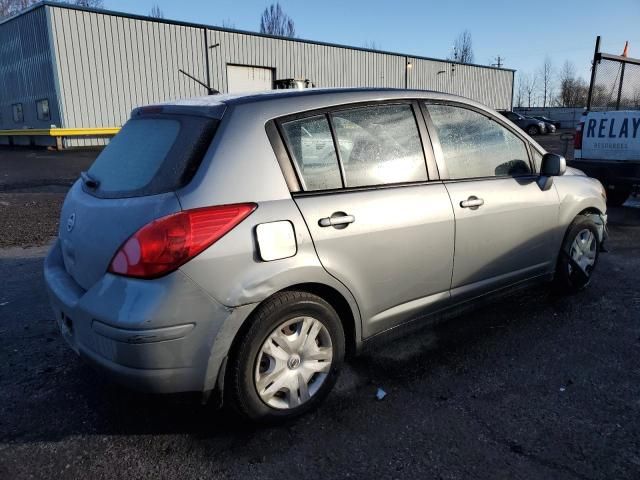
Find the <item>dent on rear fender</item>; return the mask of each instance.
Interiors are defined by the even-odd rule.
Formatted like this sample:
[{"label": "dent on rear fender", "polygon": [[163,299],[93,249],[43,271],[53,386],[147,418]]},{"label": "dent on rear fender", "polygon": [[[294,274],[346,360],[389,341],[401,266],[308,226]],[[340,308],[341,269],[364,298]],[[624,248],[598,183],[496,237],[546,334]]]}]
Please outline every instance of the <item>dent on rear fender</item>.
[{"label": "dent on rear fender", "polygon": [[248,303],[259,302],[279,291],[297,284],[306,283],[320,283],[335,287],[335,281],[320,265],[315,254],[311,255],[307,252],[298,252],[296,262],[274,262],[264,268],[247,269],[240,282],[229,289],[229,299],[233,299],[231,304],[243,305]]}]

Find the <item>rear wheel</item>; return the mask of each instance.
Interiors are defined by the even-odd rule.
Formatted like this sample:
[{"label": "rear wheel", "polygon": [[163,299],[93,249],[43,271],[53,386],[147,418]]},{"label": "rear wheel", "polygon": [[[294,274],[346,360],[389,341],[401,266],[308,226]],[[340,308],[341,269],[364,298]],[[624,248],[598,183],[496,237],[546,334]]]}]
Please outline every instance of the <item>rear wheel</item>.
[{"label": "rear wheel", "polygon": [[584,289],[589,284],[597,262],[600,250],[600,245],[597,226],[591,219],[585,216],[578,216],[567,231],[559,257],[555,278],[555,284],[562,292],[571,293]]},{"label": "rear wheel", "polygon": [[631,194],[631,188],[624,186],[616,185],[611,187],[607,188],[607,205],[617,207],[623,205]]},{"label": "rear wheel", "polygon": [[540,132],[539,128],[537,126],[533,125],[527,128],[527,132],[530,136],[534,136],[539,134]]},{"label": "rear wheel", "polygon": [[241,415],[255,421],[270,422],[284,420],[298,416],[316,407],[327,395],[334,385],[344,358],[345,344],[343,328],[339,318],[333,307],[322,298],[306,292],[289,291],[276,294],[259,307],[252,319],[252,325],[243,337],[231,359],[229,378],[229,402]]}]

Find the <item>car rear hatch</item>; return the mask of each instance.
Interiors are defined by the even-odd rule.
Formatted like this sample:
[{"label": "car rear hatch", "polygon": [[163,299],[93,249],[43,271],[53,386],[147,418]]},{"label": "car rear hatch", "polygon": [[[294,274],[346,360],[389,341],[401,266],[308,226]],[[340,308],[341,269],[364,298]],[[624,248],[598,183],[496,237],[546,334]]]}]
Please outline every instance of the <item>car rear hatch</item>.
[{"label": "car rear hatch", "polygon": [[59,232],[60,243],[66,270],[83,289],[87,290],[105,274],[116,251],[134,233],[149,222],[181,210],[175,191],[189,183],[197,170],[214,136],[224,108],[160,106],[136,109],[131,118],[100,154],[92,165],[71,188],[62,208]]}]

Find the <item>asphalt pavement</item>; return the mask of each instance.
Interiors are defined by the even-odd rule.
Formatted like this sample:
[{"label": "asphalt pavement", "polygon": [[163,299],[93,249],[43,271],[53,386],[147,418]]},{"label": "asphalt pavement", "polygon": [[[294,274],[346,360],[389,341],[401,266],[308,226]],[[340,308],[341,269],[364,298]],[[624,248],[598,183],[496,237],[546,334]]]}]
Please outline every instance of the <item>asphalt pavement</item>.
[{"label": "asphalt pavement", "polygon": [[[610,212],[610,252],[601,256],[591,288],[571,297],[557,297],[545,287],[522,291],[443,324],[411,334],[373,352],[349,360],[334,392],[319,410],[287,425],[266,428],[243,424],[227,412],[201,405],[193,396],[151,396],[132,392],[114,384],[83,363],[63,342],[53,320],[42,281],[42,261],[57,226],[58,211],[68,185],[89,165],[96,152],[0,151],[0,479],[45,478],[199,478],[232,479],[423,478],[462,479],[516,478],[529,479],[640,479],[640,211],[638,199]],[[375,398],[379,387],[388,394],[381,401]]]},{"label": "asphalt pavement", "polygon": [[[495,478],[640,479],[640,208],[640,204],[611,211],[610,252],[602,255],[591,288],[571,297],[556,297],[543,287],[521,292],[452,321],[410,335],[374,352],[350,360],[335,390],[319,410],[285,426],[264,428],[243,424],[227,412],[201,405],[191,396],[162,397],[137,394],[113,384],[79,360],[56,331],[42,282],[42,259],[47,247],[0,249],[0,334],[2,349],[0,368],[0,479],[33,478],[261,478],[412,478],[479,479]],[[374,397],[379,387],[388,394],[382,401]]]}]

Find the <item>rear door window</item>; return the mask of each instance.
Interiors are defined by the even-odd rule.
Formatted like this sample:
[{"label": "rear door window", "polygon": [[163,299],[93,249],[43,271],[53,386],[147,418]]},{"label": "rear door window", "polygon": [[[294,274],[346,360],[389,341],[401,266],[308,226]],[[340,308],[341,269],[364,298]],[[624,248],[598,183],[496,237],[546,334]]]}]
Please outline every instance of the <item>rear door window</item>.
[{"label": "rear door window", "polygon": [[342,181],[338,162],[328,119],[323,115],[285,122],[282,126],[284,134],[294,160],[296,163],[304,184],[304,190],[309,191],[342,188]]},{"label": "rear door window", "polygon": [[426,164],[416,121],[411,105],[395,105],[391,104],[351,109],[332,113],[331,117],[333,122],[340,153],[340,159],[344,168],[346,187],[357,187],[408,182],[427,181]]},{"label": "rear door window", "polygon": [[107,197],[126,197],[158,194],[174,190],[186,185],[197,169],[213,137],[218,121],[212,118],[180,115],[155,115],[131,118],[100,154],[88,172],[89,176],[97,182],[98,188],[88,191],[96,196]]}]

